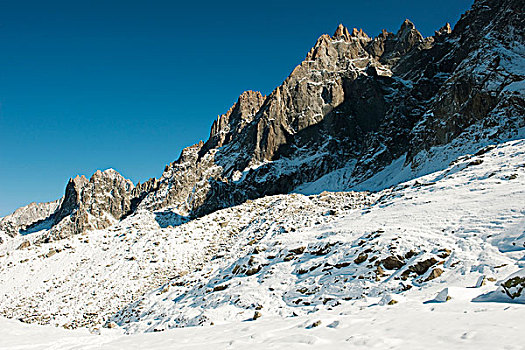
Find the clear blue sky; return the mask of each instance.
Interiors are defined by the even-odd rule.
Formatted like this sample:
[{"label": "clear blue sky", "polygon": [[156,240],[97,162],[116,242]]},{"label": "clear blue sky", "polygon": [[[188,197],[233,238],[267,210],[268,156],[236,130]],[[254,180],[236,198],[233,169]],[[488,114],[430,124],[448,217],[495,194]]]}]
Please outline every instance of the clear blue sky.
[{"label": "clear blue sky", "polygon": [[80,174],[90,175],[97,169],[114,168],[135,182],[161,175],[164,165],[176,159],[182,148],[207,138],[212,121],[230,107],[242,91],[250,89],[269,94],[304,57],[322,33],[332,34],[339,23],[364,29],[371,36],[377,35],[383,27],[395,33],[405,18],[410,18],[426,37],[446,22],[454,24],[471,4],[471,0],[413,1],[287,1],[212,1],[118,1],[29,1],[2,1],[0,16],[0,217],[32,201],[50,201],[62,196],[68,178]]}]

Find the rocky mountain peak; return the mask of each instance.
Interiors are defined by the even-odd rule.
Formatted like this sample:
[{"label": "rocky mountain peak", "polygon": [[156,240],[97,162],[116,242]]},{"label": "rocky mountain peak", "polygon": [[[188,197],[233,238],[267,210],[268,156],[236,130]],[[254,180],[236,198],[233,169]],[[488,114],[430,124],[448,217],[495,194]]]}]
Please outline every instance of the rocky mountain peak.
[{"label": "rocky mountain peak", "polygon": [[353,28],[351,36],[359,38],[362,37],[369,39],[370,39],[366,33],[361,29]]},{"label": "rocky mountain peak", "polygon": [[47,224],[52,226],[45,236],[41,237],[42,240],[57,239],[84,232],[93,229],[98,229],[107,227],[128,214],[132,208],[132,204],[134,193],[134,186],[132,182],[121,175],[114,169],[108,169],[103,171],[98,170],[88,179],[84,176],[77,176],[69,180],[65,190],[65,194],[56,210],[47,217],[33,224],[26,229],[33,230],[39,225]]},{"label": "rocky mountain peak", "polygon": [[344,38],[344,40],[349,40],[350,38],[350,34],[348,30],[343,24],[339,24],[333,36],[332,37],[333,39]]},{"label": "rocky mountain peak", "polygon": [[66,187],[63,201],[55,213],[53,218],[54,224],[58,224],[62,219],[72,214],[79,206],[81,202],[81,196],[83,188],[90,182],[84,175],[77,176],[74,178],[70,178]]},{"label": "rocky mountain peak", "polygon": [[246,90],[239,96],[238,101],[237,103],[241,104],[243,103],[264,100],[265,95],[264,97],[259,91]]},{"label": "rocky mountain peak", "polygon": [[397,34],[399,37],[400,35],[400,33],[405,33],[416,29],[414,23],[409,20],[410,19],[405,19],[400,28]]},{"label": "rocky mountain peak", "polygon": [[400,58],[408,53],[412,49],[419,46],[424,40],[424,39],[420,32],[416,29],[414,24],[410,20],[406,19],[402,24],[400,28],[395,35],[390,35],[390,33],[383,32],[377,39],[378,43],[376,43],[377,48],[373,49],[374,54],[379,55],[381,63],[390,65],[394,65]]},{"label": "rocky mountain peak", "polygon": [[109,178],[109,177],[113,178],[117,177],[116,178],[122,177],[122,175],[112,168],[107,168],[109,169],[101,170],[99,169],[95,171],[95,172],[92,176],[92,178],[99,178],[104,177]]},{"label": "rocky mountain peak", "polygon": [[343,24],[339,24],[339,25],[331,38],[333,40],[340,40],[349,41],[357,39],[359,41],[366,42],[370,40],[370,39],[366,33],[364,33],[362,29],[353,28],[351,32]]}]

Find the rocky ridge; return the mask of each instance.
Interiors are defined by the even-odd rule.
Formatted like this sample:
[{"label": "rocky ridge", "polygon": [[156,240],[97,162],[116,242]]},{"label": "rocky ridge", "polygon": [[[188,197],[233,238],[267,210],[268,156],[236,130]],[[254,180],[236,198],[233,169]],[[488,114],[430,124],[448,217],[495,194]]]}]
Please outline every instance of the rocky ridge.
[{"label": "rocky ridge", "polygon": [[18,235],[20,230],[24,230],[29,226],[39,221],[47,218],[56,211],[61,204],[62,199],[45,203],[30,203],[29,205],[19,208],[13,213],[0,219],[0,231],[4,232],[11,237]]},{"label": "rocky ridge", "polygon": [[[140,210],[166,210],[183,221],[267,195],[289,193],[330,175],[340,189],[364,188],[366,182],[397,161],[414,174],[436,170],[427,167],[436,156],[432,149],[443,146],[470,145],[470,149],[515,137],[525,123],[525,106],[523,90],[525,55],[523,3],[517,0],[477,0],[452,29],[447,23],[431,37],[423,37],[412,22],[406,19],[396,33],[383,31],[373,39],[362,31],[339,25],[333,35],[322,35],[301,64],[294,69],[288,78],[267,97],[251,90],[243,93],[229,111],[214,121],[208,140],[184,149],[177,161],[167,165],[161,177],[136,186],[114,171],[97,172],[88,180],[83,177],[70,180],[61,204],[54,213],[38,222],[17,223],[9,232],[31,233],[46,225],[51,227],[42,236],[43,240],[57,239],[91,230],[104,228]],[[400,181],[388,180],[369,188],[377,191]]]}]

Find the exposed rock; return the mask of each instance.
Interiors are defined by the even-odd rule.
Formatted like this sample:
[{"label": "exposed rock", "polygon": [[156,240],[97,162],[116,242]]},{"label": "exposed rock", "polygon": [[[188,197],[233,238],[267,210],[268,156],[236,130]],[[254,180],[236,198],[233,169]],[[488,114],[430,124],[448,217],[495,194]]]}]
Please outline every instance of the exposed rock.
[{"label": "exposed rock", "polygon": [[8,235],[12,237],[24,231],[29,227],[35,224],[42,222],[53,214],[61,203],[61,199],[55,201],[46,203],[31,203],[28,205],[20,208],[11,214],[0,219],[0,231],[4,231]]},{"label": "exposed rock", "polygon": [[438,268],[434,268],[427,278],[426,277],[426,281],[429,281],[434,279],[440,276],[444,271],[442,269]]},{"label": "exposed rock", "polygon": [[227,289],[230,286],[227,284],[223,284],[225,285],[218,285],[213,288],[214,293],[215,292],[218,291],[222,291]]},{"label": "exposed rock", "polygon": [[436,37],[438,36],[447,35],[453,32],[452,31],[450,24],[447,22],[444,26],[439,29],[440,30],[435,31],[435,35]]},{"label": "exposed rock", "polygon": [[295,249],[290,249],[289,252],[297,255],[301,254],[305,251],[306,247],[302,246],[303,247],[293,248]]},{"label": "exposed rock", "polygon": [[522,293],[525,288],[525,277],[516,276],[511,278],[510,278],[505,281],[501,284],[501,286],[509,298],[514,299],[522,296]]},{"label": "exposed rock", "polygon": [[422,275],[427,272],[428,269],[432,266],[438,262],[435,258],[430,258],[423,261],[418,262],[409,267],[408,271],[414,272],[419,275]]},{"label": "exposed rock", "polygon": [[24,241],[19,245],[17,249],[23,249],[27,248],[31,245],[29,241],[25,240],[27,241]]},{"label": "exposed rock", "polygon": [[47,253],[46,252],[45,257],[48,258],[56,254],[57,252],[56,250],[52,249]]},{"label": "exposed rock", "polygon": [[451,250],[445,248],[445,249],[442,250],[437,254],[439,258],[445,259],[446,258],[450,256],[451,254]]},{"label": "exposed rock", "polygon": [[404,266],[404,262],[403,262],[396,257],[394,256],[389,256],[381,261],[382,264],[384,268],[386,268],[388,270],[397,270],[403,267]]},{"label": "exposed rock", "polygon": [[319,326],[323,323],[322,322],[321,320],[318,320],[316,321],[309,326],[308,328],[314,328]]},{"label": "exposed rock", "polygon": [[367,260],[368,259],[368,255],[364,253],[360,254],[354,261],[356,264],[360,264]]},{"label": "exposed rock", "polygon": [[71,179],[67,185],[65,195],[62,203],[54,215],[54,225],[47,237],[53,239],[66,237],[73,234],[79,234],[89,230],[106,228],[125,216],[130,213],[132,206],[133,194],[134,186],[132,182],[122,177],[119,173],[112,169],[106,169],[108,170],[95,172],[89,180],[83,176]]}]

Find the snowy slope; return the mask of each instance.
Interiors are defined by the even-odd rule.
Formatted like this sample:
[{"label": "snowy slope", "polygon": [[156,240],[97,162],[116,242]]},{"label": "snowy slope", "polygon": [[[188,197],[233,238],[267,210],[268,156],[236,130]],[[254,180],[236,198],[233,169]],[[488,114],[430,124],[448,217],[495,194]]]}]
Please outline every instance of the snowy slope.
[{"label": "snowy slope", "polygon": [[[333,221],[335,216],[322,216],[336,206],[343,212],[367,205],[375,198],[365,193],[348,193],[344,194],[329,194],[311,199],[300,195],[270,197],[218,212],[178,226],[182,219],[169,211],[151,212],[143,211],[105,230],[92,231],[88,234],[71,237],[48,244],[34,243],[40,235],[36,234],[14,237],[0,247],[0,314],[28,322],[49,323],[70,328],[103,324],[108,316],[116,312],[149,290],[157,287],[176,277],[201,268],[213,258],[231,249],[233,254],[245,254],[246,244],[269,229],[278,232],[298,226],[309,227],[319,222]],[[279,210],[282,216],[280,221],[275,218]]]},{"label": "snowy slope", "polygon": [[327,223],[319,222],[312,227],[295,224],[296,230],[267,230],[250,242],[251,248],[221,257],[201,270],[173,280],[148,294],[117,315],[113,320],[130,332],[163,330],[169,328],[191,325],[212,324],[251,319],[255,313],[285,317],[308,314],[366,297],[376,297],[383,304],[415,299],[422,301],[429,299],[443,288],[475,286],[481,280],[490,286],[522,266],[525,247],[523,243],[525,204],[525,140],[518,140],[480,150],[476,155],[461,157],[446,169],[378,193],[379,199],[372,207],[346,213]]},{"label": "snowy slope", "polygon": [[308,197],[297,194],[266,197],[180,224],[184,220],[170,212],[140,212],[109,228],[47,244],[31,244],[32,236],[16,237],[0,247],[0,306],[3,315],[23,320],[72,328],[81,326],[98,327],[113,321],[126,333],[158,331],[181,326],[221,324],[251,320],[257,312],[261,320],[299,317],[303,320],[329,314],[341,308],[355,311],[358,306],[373,304],[408,308],[433,299],[445,288],[449,288],[448,296],[466,302],[498,290],[497,283],[524,266],[525,162],[525,140],[516,140],[482,149],[474,155],[463,156],[445,169],[374,194],[363,192],[324,193]]},{"label": "snowy slope", "polygon": [[[101,329],[101,335],[91,334],[85,329],[67,330],[46,326],[27,325],[11,320],[0,318],[0,328],[2,332],[0,339],[0,349],[39,349],[43,350],[118,349],[156,350],[175,349],[326,349],[473,349],[523,349],[523,323],[525,305],[489,303],[473,303],[468,300],[455,298],[446,303],[424,303],[412,301],[385,307],[374,304],[373,300],[337,307],[330,311],[321,311],[314,314],[288,318],[264,317],[255,321],[236,321],[220,325],[174,329],[159,333],[124,335],[117,329]],[[310,326],[321,321],[317,327]]]}]

